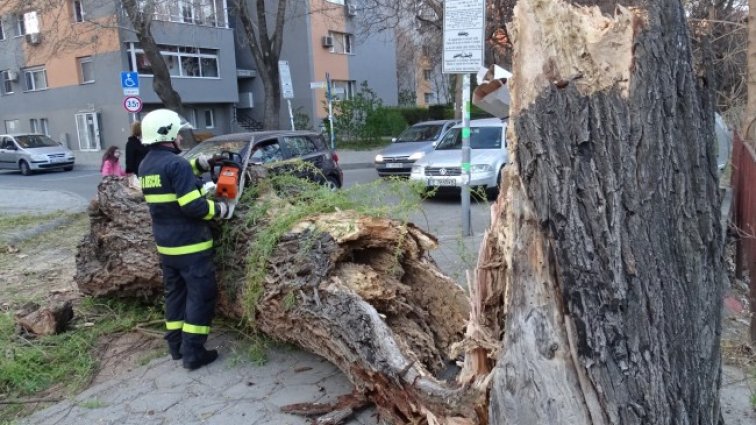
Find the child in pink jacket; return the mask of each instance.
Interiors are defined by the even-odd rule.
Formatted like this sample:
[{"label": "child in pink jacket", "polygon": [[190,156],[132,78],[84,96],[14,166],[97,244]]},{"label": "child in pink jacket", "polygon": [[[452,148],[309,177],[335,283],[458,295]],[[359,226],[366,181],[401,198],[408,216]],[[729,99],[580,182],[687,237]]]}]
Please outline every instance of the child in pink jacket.
[{"label": "child in pink jacket", "polygon": [[120,150],[115,146],[110,146],[106,151],[103,157],[101,168],[101,176],[125,176],[126,174],[120,165],[119,160],[120,154]]}]

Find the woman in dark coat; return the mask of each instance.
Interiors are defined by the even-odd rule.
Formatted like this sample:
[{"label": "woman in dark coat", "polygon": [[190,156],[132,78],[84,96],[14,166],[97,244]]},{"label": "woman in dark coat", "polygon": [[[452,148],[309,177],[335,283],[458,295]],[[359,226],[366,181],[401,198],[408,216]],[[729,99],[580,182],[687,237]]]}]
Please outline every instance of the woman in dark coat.
[{"label": "woman in dark coat", "polygon": [[126,174],[138,174],[139,165],[143,159],[147,152],[147,148],[141,143],[141,125],[140,121],[135,121],[131,127],[131,136],[128,138],[126,146]]}]

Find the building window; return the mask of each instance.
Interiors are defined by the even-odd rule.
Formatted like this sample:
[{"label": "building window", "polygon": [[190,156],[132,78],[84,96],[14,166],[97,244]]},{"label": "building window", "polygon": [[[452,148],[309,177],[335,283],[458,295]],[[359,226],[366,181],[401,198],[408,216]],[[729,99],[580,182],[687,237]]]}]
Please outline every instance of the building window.
[{"label": "building window", "polygon": [[333,42],[333,46],[330,48],[330,52],[334,53],[345,54],[353,54],[354,37],[352,34],[329,31],[328,35],[332,38]]},{"label": "building window", "polygon": [[94,74],[93,64],[91,56],[84,57],[78,58],[79,65],[80,79],[80,83],[83,84],[93,83],[95,81]]},{"label": "building window", "polygon": [[18,37],[22,36],[26,34],[26,31],[24,17],[22,14],[18,14],[20,15],[15,15],[16,31],[16,37]]},{"label": "building window", "polygon": [[41,117],[40,122],[42,133],[48,136],[50,136],[48,119],[44,118],[42,118]]},{"label": "building window", "polygon": [[83,2],[78,0],[74,0],[71,5],[72,9],[74,22],[83,22],[85,18],[85,13],[83,7]]},{"label": "building window", "polygon": [[185,111],[186,115],[185,116],[186,120],[190,123],[193,128],[197,128],[197,114],[195,109],[193,108],[186,108]]},{"label": "building window", "polygon": [[31,119],[30,120],[30,132],[36,134],[40,133],[39,132],[39,127],[38,120],[34,118],[33,118]]},{"label": "building window", "polygon": [[77,113],[75,116],[79,145],[79,149],[83,151],[97,151],[101,149],[100,139],[99,116],[97,113]]},{"label": "building window", "polygon": [[[219,78],[218,55],[218,50],[175,46],[160,45],[161,54],[167,66],[172,77],[207,78]],[[138,43],[129,43],[129,57],[130,69],[137,72],[141,75],[149,76],[153,75],[152,66]]]},{"label": "building window", "polygon": [[430,81],[432,77],[431,74],[432,74],[432,70],[426,69],[424,70],[423,71],[423,77],[425,81]]},{"label": "building window", "polygon": [[4,94],[11,94],[14,92],[13,89],[13,85],[12,83],[13,81],[11,77],[11,71],[9,70],[4,70],[6,71],[2,71],[3,93]]},{"label": "building window", "polygon": [[43,67],[24,69],[24,73],[26,85],[26,91],[38,91],[47,89],[47,84],[46,71]]},{"label": "building window", "polygon": [[20,123],[17,119],[15,120],[5,120],[5,132],[8,133],[15,133],[19,131],[19,127]]},{"label": "building window", "polygon": [[208,128],[214,128],[214,117],[213,110],[209,109],[204,111],[205,127]]},{"label": "building window", "polygon": [[356,81],[352,80],[331,80],[331,88],[332,96],[337,99],[341,100],[348,99],[352,99],[355,93]]},{"label": "building window", "polygon": [[5,38],[5,31],[4,29],[2,16],[0,16],[0,40],[4,40]]},{"label": "building window", "polygon": [[424,96],[424,101],[426,105],[433,104],[435,100],[435,97],[433,93],[425,93]]},{"label": "building window", "polygon": [[[227,27],[227,0],[180,0],[176,1],[158,1],[154,2],[153,20],[167,21],[193,24],[225,28]],[[143,9],[146,1],[140,1]]]}]

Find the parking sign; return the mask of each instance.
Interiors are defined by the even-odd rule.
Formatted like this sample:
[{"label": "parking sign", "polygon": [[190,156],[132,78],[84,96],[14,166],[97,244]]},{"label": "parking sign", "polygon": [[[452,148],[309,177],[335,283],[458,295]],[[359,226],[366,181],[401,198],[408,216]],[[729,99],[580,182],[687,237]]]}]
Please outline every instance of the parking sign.
[{"label": "parking sign", "polygon": [[139,96],[139,80],[137,72],[121,72],[121,86],[123,90],[124,96]]}]

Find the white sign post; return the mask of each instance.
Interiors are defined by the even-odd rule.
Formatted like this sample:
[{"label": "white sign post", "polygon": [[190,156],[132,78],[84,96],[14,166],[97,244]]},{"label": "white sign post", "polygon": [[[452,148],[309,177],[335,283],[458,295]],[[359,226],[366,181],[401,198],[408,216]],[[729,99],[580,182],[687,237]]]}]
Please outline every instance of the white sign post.
[{"label": "white sign post", "polygon": [[278,63],[282,96],[287,102],[290,119],[291,126],[292,130],[295,130],[295,126],[292,108],[291,103],[291,99],[294,98],[294,94],[290,70],[289,66],[288,61],[279,61]]},{"label": "white sign post", "polygon": [[478,72],[484,62],[485,0],[444,0],[444,22],[443,39],[444,43],[442,68],[443,73],[462,74],[462,116],[463,120],[462,137],[462,152],[461,169],[463,178],[461,194],[463,236],[472,236],[470,205],[471,158],[470,137],[470,73]]}]

